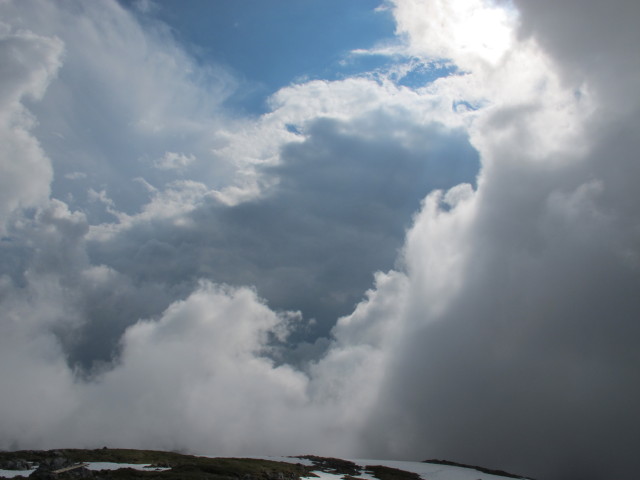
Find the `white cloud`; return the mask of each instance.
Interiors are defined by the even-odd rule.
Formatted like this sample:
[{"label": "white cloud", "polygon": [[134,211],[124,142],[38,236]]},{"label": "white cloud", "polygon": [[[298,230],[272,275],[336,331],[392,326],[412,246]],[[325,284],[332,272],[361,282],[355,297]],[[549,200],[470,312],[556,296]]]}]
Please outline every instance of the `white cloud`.
[{"label": "white cloud", "polygon": [[31,132],[36,121],[22,102],[26,98],[37,100],[41,98],[47,86],[59,68],[63,45],[58,38],[40,36],[26,30],[14,31],[8,24],[0,23],[0,55],[3,59],[0,69],[0,168],[2,172],[0,179],[0,231],[3,231],[10,214],[17,209],[37,206],[48,198],[49,186],[53,174],[50,162]]},{"label": "white cloud", "polygon": [[397,23],[397,32],[409,36],[407,49],[414,54],[450,60],[463,70],[475,70],[486,65],[493,66],[498,64],[512,47],[514,40],[514,26],[517,21],[517,13],[513,10],[499,7],[487,1],[463,0],[423,2],[418,0],[410,1],[399,0],[393,2],[393,13]]},{"label": "white cloud", "polygon": [[194,162],[196,159],[194,155],[187,155],[183,153],[170,152],[166,152],[163,156],[155,161],[154,162],[154,167],[164,170],[168,170],[175,169],[179,170],[183,169]]},{"label": "white cloud", "polygon": [[[368,383],[371,364],[369,355],[358,355],[355,349],[324,359],[316,369],[319,373],[313,386],[306,375],[287,365],[277,366],[265,356],[270,331],[280,335],[292,316],[271,312],[249,288],[232,288],[203,282],[188,297],[169,306],[158,319],[141,321],[128,328],[122,339],[122,353],[115,367],[89,381],[79,382],[67,365],[56,337],[40,329],[26,330],[23,325],[13,329],[9,323],[3,322],[1,380],[8,389],[2,407],[4,422],[3,448],[14,446],[53,447],[61,442],[71,446],[113,445],[152,448],[186,448],[193,452],[222,455],[247,454],[285,454],[302,447],[332,454],[352,450],[357,426],[362,419],[362,406],[357,399],[372,398],[366,394],[375,383]],[[91,269],[84,278],[90,282],[107,282],[114,274],[104,269]],[[30,303],[21,314],[30,317],[34,312]],[[37,403],[19,399],[28,392]],[[45,409],[40,405],[44,394],[47,401]]]},{"label": "white cloud", "polygon": [[[218,146],[216,131],[225,121],[222,104],[236,87],[236,81],[222,66],[200,66],[177,43],[166,26],[149,18],[144,28],[133,13],[114,1],[78,5],[73,2],[60,4],[37,0],[27,0],[23,2],[3,2],[0,8],[3,17],[16,32],[34,31],[29,38],[32,44],[49,42],[54,50],[48,64],[23,56],[38,77],[19,83],[32,95],[39,94],[42,100],[29,106],[36,121],[30,128],[55,166],[56,175],[47,177],[53,196],[71,200],[73,208],[84,208],[87,190],[104,191],[115,200],[119,208],[129,213],[137,211],[148,199],[147,192],[130,179],[140,177],[159,187],[174,180],[175,169],[167,166],[178,167],[184,179],[197,179],[217,186],[228,182],[234,169],[232,162],[211,162],[211,149]],[[139,162],[139,158],[157,160],[158,169],[149,169],[151,162]],[[106,219],[98,212],[87,211],[99,221]],[[64,59],[55,51],[65,44]],[[6,72],[22,72],[17,64]],[[46,195],[47,189],[40,185],[38,190]],[[75,172],[83,172],[87,177],[74,176]],[[41,45],[39,56],[48,51]],[[57,70],[56,81],[49,81]],[[46,172],[45,167],[32,170]],[[47,95],[41,95],[47,85]]]},{"label": "white cloud", "polygon": [[70,172],[72,173],[65,174],[65,176],[64,177],[70,180],[79,180],[87,178],[87,174],[82,172]]},{"label": "white cloud", "polygon": [[[369,115],[373,118],[385,114],[401,117],[416,127],[441,124],[453,130],[465,124],[468,116],[454,113],[451,108],[451,98],[439,91],[440,96],[428,91],[417,91],[397,85],[385,77],[373,76],[373,78],[357,77],[333,82],[318,80],[295,84],[281,89],[268,99],[272,111],[253,121],[233,125],[221,133],[226,139],[224,146],[215,151],[217,157],[233,159],[238,167],[235,183],[216,192],[216,197],[228,204],[232,205],[258,197],[269,191],[275,184],[259,172],[262,168],[279,164],[281,150],[283,146],[304,140],[306,128],[318,119],[326,118],[347,122],[354,122]],[[362,129],[362,135],[368,130]]]},{"label": "white cloud", "polygon": [[[229,454],[239,449],[259,451],[266,446],[278,422],[284,422],[288,412],[294,412],[305,403],[305,377],[286,366],[276,367],[267,359],[260,356],[267,339],[267,333],[284,321],[257,300],[253,292],[247,289],[230,289],[204,283],[185,300],[171,305],[158,321],[143,321],[129,328],[123,337],[123,351],[119,366],[86,388],[85,410],[79,413],[84,420],[77,425],[84,442],[98,441],[91,432],[98,428],[107,442],[143,446],[155,437],[154,444],[167,449],[183,444],[196,451],[222,451]],[[247,428],[254,428],[253,438],[246,438]],[[165,418],[168,422],[157,422],[158,416]],[[136,428],[124,428],[133,422]]]}]

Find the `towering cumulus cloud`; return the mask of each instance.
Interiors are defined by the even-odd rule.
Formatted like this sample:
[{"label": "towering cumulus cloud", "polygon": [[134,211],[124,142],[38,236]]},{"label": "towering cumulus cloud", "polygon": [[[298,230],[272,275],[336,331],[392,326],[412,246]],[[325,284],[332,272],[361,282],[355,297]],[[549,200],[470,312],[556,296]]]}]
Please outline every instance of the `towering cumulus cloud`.
[{"label": "towering cumulus cloud", "polygon": [[[635,479],[640,397],[640,219],[639,206],[640,80],[640,8],[634,2],[433,0],[388,0],[377,10],[395,21],[395,39],[344,55],[343,63],[362,57],[387,56],[385,66],[331,79],[299,79],[271,94],[266,111],[244,116],[232,101],[248,86],[228,66],[202,61],[156,13],[165,3],[4,0],[0,12],[0,448],[85,447],[113,446],[176,449],[219,455],[314,453],[347,457],[421,459],[437,457],[509,470],[549,480]],[[421,83],[409,76],[421,68],[432,75]]]},{"label": "towering cumulus cloud", "polygon": [[0,229],[4,230],[7,219],[15,209],[35,206],[47,199],[52,178],[52,168],[38,142],[29,132],[35,120],[23,106],[22,100],[26,98],[38,99],[42,96],[47,86],[59,67],[62,44],[59,39],[40,36],[29,31],[15,30],[7,23],[0,23],[0,55],[3,60],[1,69],[2,83],[0,87],[0,133],[1,143],[0,164],[2,168],[2,177],[0,184]]},{"label": "towering cumulus cloud", "polygon": [[[636,377],[640,360],[636,343],[640,332],[638,288],[638,195],[635,181],[638,171],[638,104],[633,85],[638,85],[637,30],[627,23],[640,11],[625,1],[617,5],[522,2],[517,30],[486,51],[462,40],[457,43],[441,39],[435,23],[449,9],[437,2],[397,2],[398,28],[415,40],[414,49],[430,54],[436,49],[472,70],[461,82],[463,88],[484,88],[488,105],[470,127],[473,143],[479,150],[483,164],[476,191],[462,187],[430,195],[407,238],[403,255],[411,291],[399,317],[404,326],[399,352],[390,363],[366,436],[377,454],[430,455],[503,465],[545,478],[633,478],[633,440],[640,430],[640,419],[633,407],[640,399]],[[495,14],[496,30],[507,14],[469,2],[453,2],[455,15],[472,9],[470,19]],[[465,22],[455,16],[446,22]]]}]

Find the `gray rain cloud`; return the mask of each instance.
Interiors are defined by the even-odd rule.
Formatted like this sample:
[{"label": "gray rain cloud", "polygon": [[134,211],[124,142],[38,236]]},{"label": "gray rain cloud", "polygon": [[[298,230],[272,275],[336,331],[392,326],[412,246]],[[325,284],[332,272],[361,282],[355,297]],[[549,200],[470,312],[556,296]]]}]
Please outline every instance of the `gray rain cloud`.
[{"label": "gray rain cloud", "polygon": [[[413,214],[424,195],[435,188],[445,188],[463,181],[473,181],[478,169],[477,153],[470,145],[462,132],[446,131],[436,125],[419,129],[395,116],[379,114],[376,122],[357,120],[347,123],[331,120],[318,120],[309,125],[306,140],[282,146],[281,164],[264,169],[266,174],[277,179],[277,184],[266,197],[231,206],[210,200],[185,216],[190,226],[177,230],[171,220],[140,224],[104,242],[89,244],[90,257],[94,263],[108,265],[140,284],[159,283],[181,293],[181,285],[193,286],[201,278],[237,286],[252,285],[273,309],[300,311],[312,323],[298,333],[299,340],[313,343],[319,337],[326,337],[337,318],[351,312],[373,280],[373,272],[392,268]],[[108,320],[113,332],[105,332],[103,323],[94,321],[86,325],[88,341],[97,336],[105,346],[105,333],[115,341],[121,336],[123,326]],[[125,318],[138,319],[160,311],[177,297],[166,296],[159,305],[148,306],[157,309],[139,317],[129,313]],[[402,143],[394,138],[398,131],[406,136]],[[84,355],[79,355],[80,360],[92,361]]]}]

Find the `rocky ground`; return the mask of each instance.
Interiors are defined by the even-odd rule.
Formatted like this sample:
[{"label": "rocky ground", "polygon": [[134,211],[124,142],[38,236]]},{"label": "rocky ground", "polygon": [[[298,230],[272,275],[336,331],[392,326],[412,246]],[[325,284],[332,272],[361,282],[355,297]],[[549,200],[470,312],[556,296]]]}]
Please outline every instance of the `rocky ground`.
[{"label": "rocky ground", "polygon": [[[63,450],[0,452],[0,469],[25,471],[34,470],[28,477],[33,480],[67,480],[78,479],[101,480],[187,480],[195,479],[220,480],[298,480],[302,477],[314,477],[313,470],[339,475],[345,480],[357,480],[363,468],[347,460],[308,455],[299,457],[309,461],[312,465],[256,459],[218,458],[199,457],[170,452],[136,450],[110,449],[106,448],[95,450]],[[417,474],[391,468],[378,466],[367,466],[363,471],[382,480],[421,480]],[[123,468],[111,470],[96,470],[87,468],[89,462],[109,462],[121,464],[145,464],[149,466],[141,469]],[[15,476],[19,480],[25,477]]]},{"label": "rocky ground", "polygon": [[[28,477],[34,480],[59,480],[82,479],[107,480],[132,480],[136,479],[155,480],[188,480],[192,479],[227,480],[297,480],[301,477],[310,475],[310,468],[303,465],[254,459],[210,458],[192,456],[169,452],[111,449],[104,448],[97,450],[64,450],[0,452],[0,469],[11,470],[27,470],[36,468]],[[122,468],[113,470],[94,470],[87,468],[87,462],[107,462],[127,464],[149,464],[149,469]],[[158,472],[157,466],[165,469]]]},{"label": "rocky ground", "polygon": [[[366,479],[391,480],[422,480],[418,473],[398,469],[390,466],[357,464],[348,460],[307,455],[294,458],[289,461],[279,461],[251,458],[215,458],[186,455],[178,453],[146,450],[112,449],[105,447],[101,449],[89,450],[72,449],[41,451],[30,450],[11,452],[0,452],[0,470],[15,471],[14,479],[24,480],[23,473],[33,480],[260,480],[299,480],[303,477],[318,477],[314,472],[323,472],[338,476],[343,480],[363,480],[363,475]],[[421,464],[432,464],[464,469],[467,473],[464,478],[472,474],[474,479],[488,475],[492,478],[524,478],[506,472],[441,460],[430,460]],[[306,463],[295,463],[297,458]]]}]

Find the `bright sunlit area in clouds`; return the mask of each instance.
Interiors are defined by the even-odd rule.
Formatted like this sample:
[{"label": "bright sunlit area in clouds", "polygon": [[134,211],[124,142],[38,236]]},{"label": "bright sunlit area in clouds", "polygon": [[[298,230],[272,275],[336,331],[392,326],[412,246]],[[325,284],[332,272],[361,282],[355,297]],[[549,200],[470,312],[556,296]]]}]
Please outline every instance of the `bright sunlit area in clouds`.
[{"label": "bright sunlit area in clouds", "polygon": [[640,260],[639,167],[640,4],[625,1],[565,0],[223,0],[147,1],[3,0],[0,7],[0,449],[131,447],[225,456],[318,454],[338,457],[401,460],[443,459],[503,469],[550,480],[635,480],[640,398]]},{"label": "bright sunlit area in clouds", "polygon": [[512,4],[498,5],[494,2],[481,2],[473,0],[455,0],[451,1],[437,0],[426,2],[417,0],[395,5],[399,32],[409,33],[413,41],[409,43],[409,50],[415,49],[416,53],[432,56],[436,58],[455,59],[459,67],[466,68],[473,68],[473,62],[482,61],[494,66],[499,62],[513,45],[515,39],[518,15]]}]

